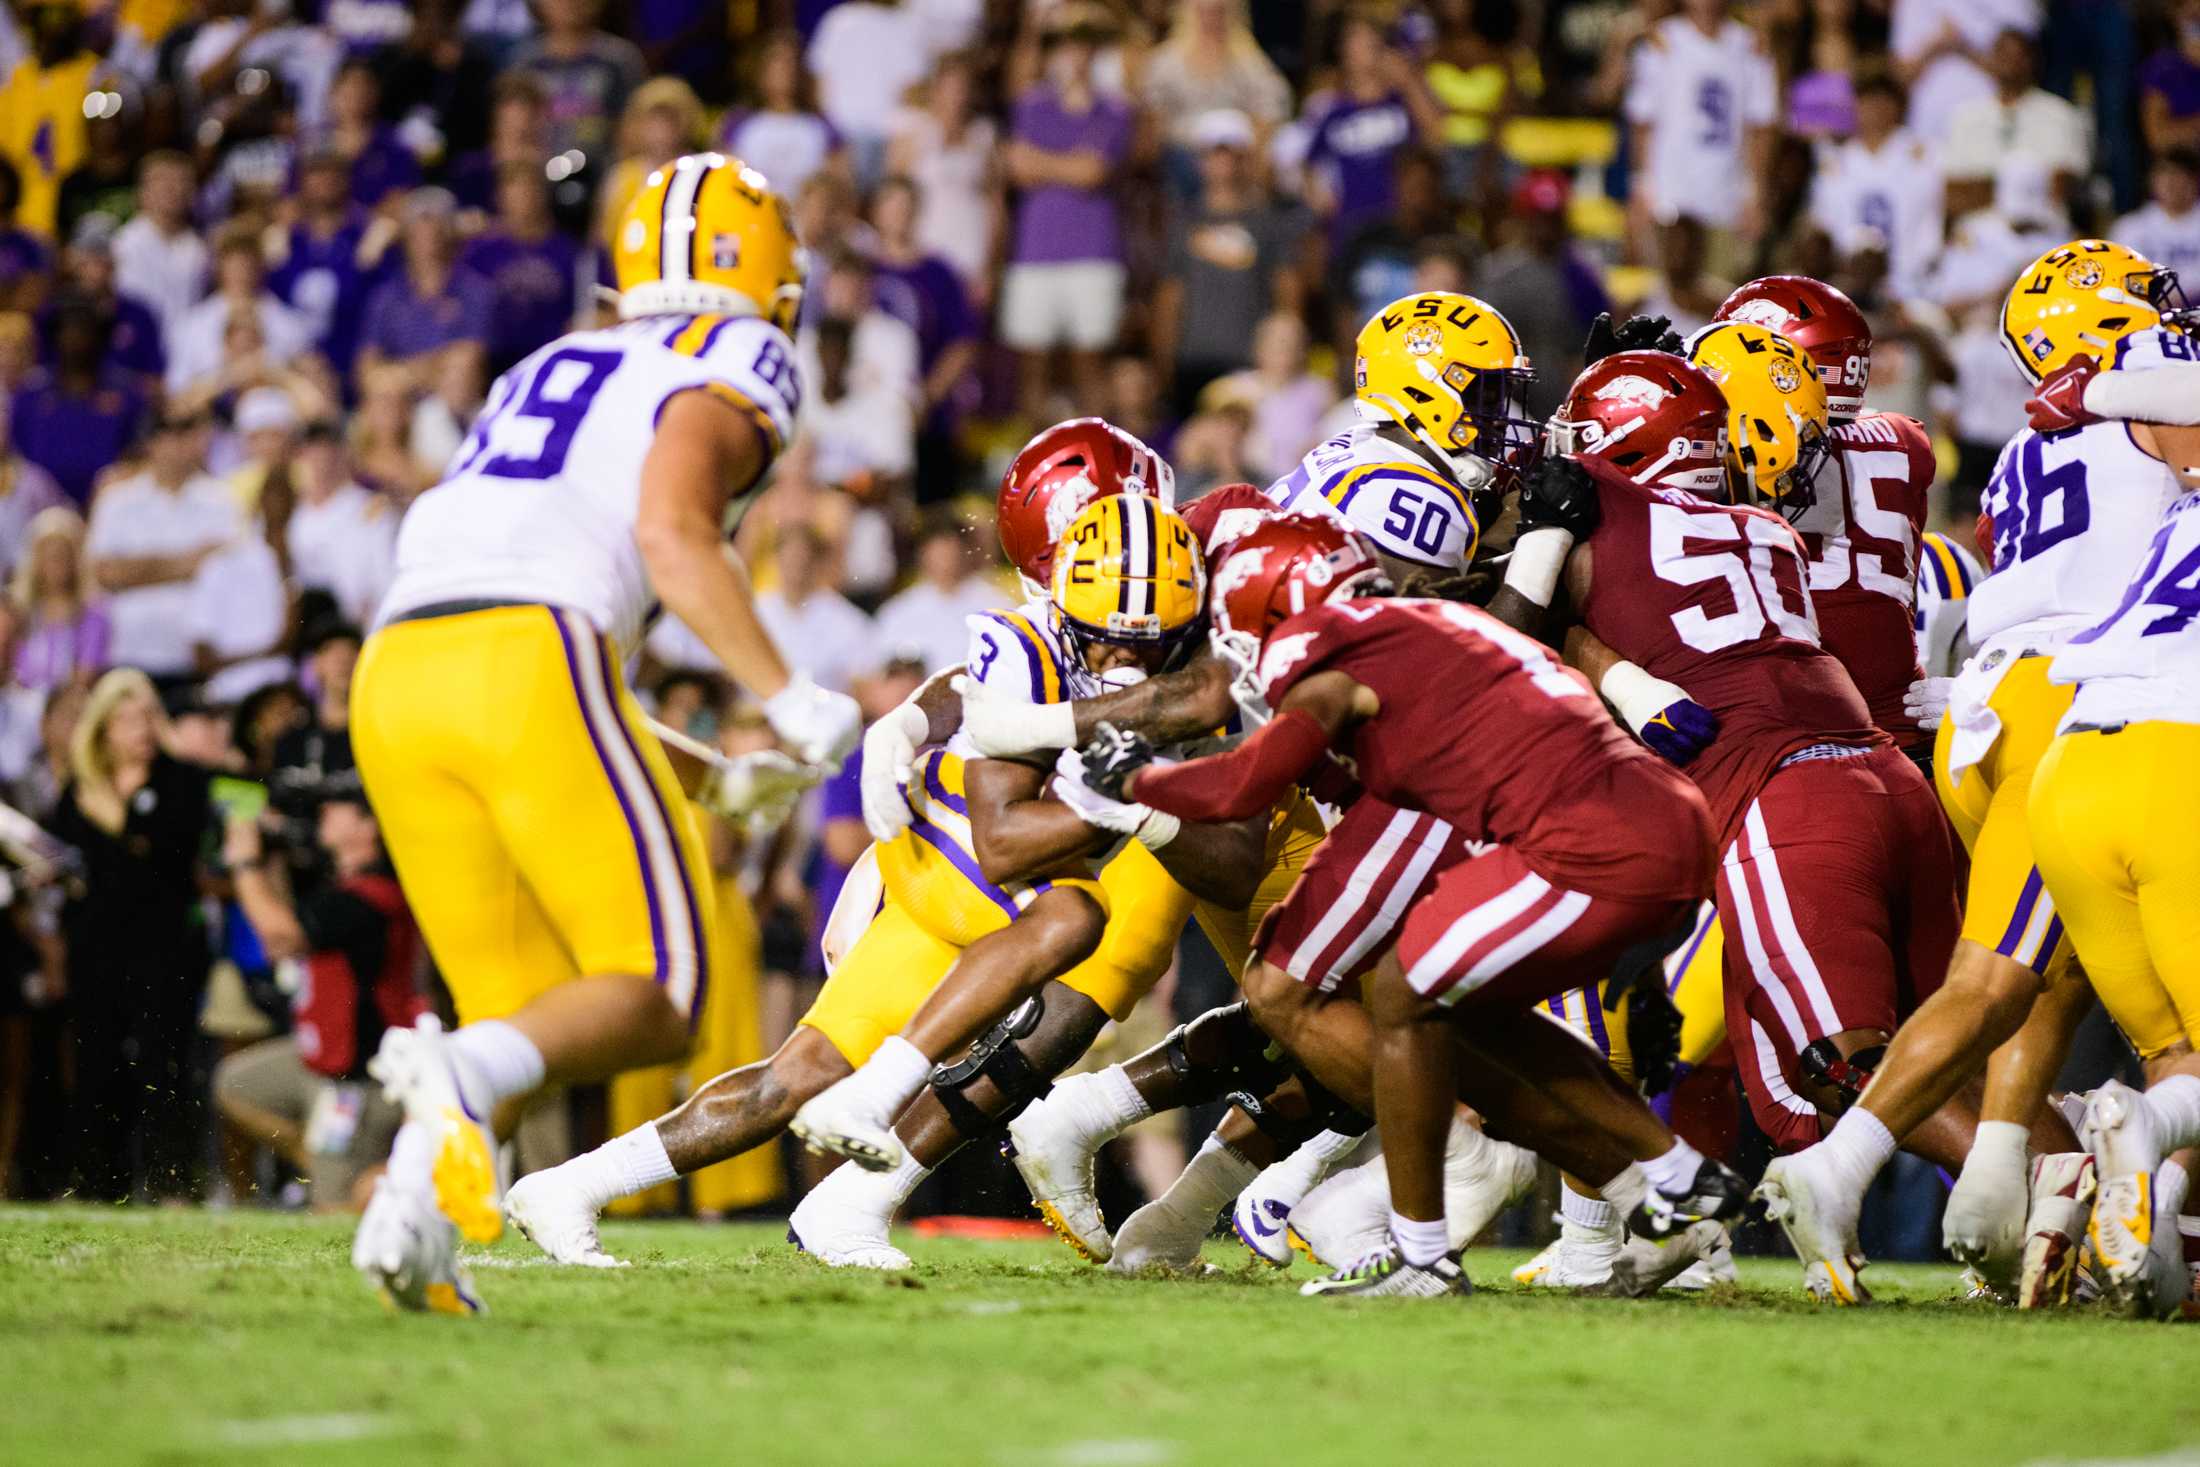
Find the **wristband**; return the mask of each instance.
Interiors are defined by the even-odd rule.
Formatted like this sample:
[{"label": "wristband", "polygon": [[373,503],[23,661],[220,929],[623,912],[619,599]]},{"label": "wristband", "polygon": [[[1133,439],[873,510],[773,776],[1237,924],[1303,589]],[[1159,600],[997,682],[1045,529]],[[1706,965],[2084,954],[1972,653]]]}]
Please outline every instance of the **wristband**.
[{"label": "wristband", "polygon": [[1503,583],[1539,608],[1547,608],[1555,593],[1557,582],[1574,542],[1573,532],[1560,527],[1546,526],[1525,531],[1515,541]]},{"label": "wristband", "polygon": [[1637,733],[1668,706],[1686,696],[1685,691],[1670,683],[1654,677],[1633,662],[1621,661],[1607,671],[1599,686],[1599,691],[1613,706],[1630,729]]},{"label": "wristband", "polygon": [[1136,839],[1149,850],[1158,852],[1176,839],[1181,833],[1182,824],[1179,817],[1162,811],[1152,811],[1136,830]]}]

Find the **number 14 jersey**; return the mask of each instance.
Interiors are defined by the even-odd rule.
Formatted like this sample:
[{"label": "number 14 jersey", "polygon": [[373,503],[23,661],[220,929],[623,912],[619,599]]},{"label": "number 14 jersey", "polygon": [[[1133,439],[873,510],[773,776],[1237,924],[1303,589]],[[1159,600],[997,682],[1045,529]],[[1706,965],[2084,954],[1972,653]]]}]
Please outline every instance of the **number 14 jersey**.
[{"label": "number 14 jersey", "polygon": [[1598,481],[1601,521],[1589,540],[1591,592],[1577,611],[1588,631],[1654,676],[1676,684],[1720,721],[1716,739],[1684,770],[1702,788],[1724,849],[1759,788],[1784,758],[1815,743],[1887,744],[1846,669],[1820,646],[1801,538],[1783,519],[1763,510],[1708,502],[1677,491],[1648,490],[1618,478],[1593,462],[1584,464]]},{"label": "number 14 jersey", "polygon": [[793,346],[784,334],[761,318],[667,315],[567,335],[532,354],[496,380],[484,409],[438,484],[413,503],[399,530],[396,577],[381,609],[381,620],[436,602],[477,599],[546,603],[579,612],[625,651],[636,646],[654,598],[634,537],[642,468],[666,403],[685,390],[710,391],[753,418],[773,457],[791,437],[801,394]]}]

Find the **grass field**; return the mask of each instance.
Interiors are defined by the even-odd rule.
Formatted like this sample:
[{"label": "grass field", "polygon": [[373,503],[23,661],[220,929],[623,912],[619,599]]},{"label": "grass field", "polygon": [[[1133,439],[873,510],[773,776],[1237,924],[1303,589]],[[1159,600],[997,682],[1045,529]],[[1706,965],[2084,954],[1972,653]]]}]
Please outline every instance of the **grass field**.
[{"label": "grass field", "polygon": [[[0,1208],[0,1463],[564,1463],[955,1464],[973,1467],[1128,1467],[1175,1463],[1820,1464],[2097,1462],[2155,1455],[2200,1463],[2200,1332],[2088,1316],[2022,1317],[1957,1300],[1950,1268],[1876,1267],[1869,1276],[1884,1305],[1835,1316],[1800,1299],[1790,1262],[1744,1261],[1744,1286],[1701,1298],[1634,1302],[1527,1295],[1506,1281],[1516,1253],[1473,1252],[1469,1271],[1488,1286],[1471,1301],[1324,1305],[1296,1298],[1291,1277],[1241,1267],[1242,1251],[1214,1245],[1223,1274],[1192,1282],[1110,1279],[1050,1243],[911,1242],[919,1271],[907,1281],[832,1273],[788,1250],[771,1227],[610,1226],[607,1242],[638,1265],[616,1274],[555,1270],[513,1238],[473,1260],[493,1314],[475,1321],[390,1316],[365,1295],[349,1269],[344,1221],[176,1211]],[[2112,1405],[2091,1382],[2115,1382]]]}]

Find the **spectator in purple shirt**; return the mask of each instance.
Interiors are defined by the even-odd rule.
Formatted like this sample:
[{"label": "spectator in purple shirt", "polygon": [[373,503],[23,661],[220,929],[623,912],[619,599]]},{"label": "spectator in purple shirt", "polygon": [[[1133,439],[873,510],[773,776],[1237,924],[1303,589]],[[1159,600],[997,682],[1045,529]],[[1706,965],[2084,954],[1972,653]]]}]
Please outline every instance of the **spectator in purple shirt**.
[{"label": "spectator in purple shirt", "polygon": [[[149,305],[118,288],[112,247],[117,226],[111,215],[94,213],[83,217],[62,256],[64,290],[98,304],[108,317],[109,331],[106,365],[140,379],[148,388],[161,381],[166,361],[161,327]],[[54,361],[53,307],[41,310],[42,354],[49,365]]]},{"label": "spectator in purple shirt", "polygon": [[579,256],[577,244],[554,228],[547,182],[540,168],[523,163],[508,163],[499,168],[496,219],[491,228],[468,242],[459,258],[459,270],[472,273],[490,285],[494,300],[488,347],[490,375],[498,374],[567,330],[575,313]]},{"label": "spectator in purple shirt", "polygon": [[537,78],[546,98],[551,151],[579,150],[596,166],[606,166],[614,153],[614,131],[630,93],[641,85],[647,74],[642,55],[632,43],[600,29],[601,0],[537,0],[544,28],[536,38],[520,43],[511,56],[510,67]]},{"label": "spectator in purple shirt", "polygon": [[147,399],[127,375],[105,366],[108,320],[96,302],[67,297],[56,303],[54,322],[55,366],[37,374],[15,395],[9,410],[10,430],[20,455],[48,471],[75,503],[87,504],[98,475],[134,444],[147,417]]},{"label": "spectator in purple shirt", "polygon": [[1046,417],[1050,352],[1068,347],[1078,397],[1090,402],[1099,393],[1104,355],[1118,337],[1125,286],[1125,256],[1113,183],[1133,143],[1134,117],[1126,103],[1098,91],[1092,75],[1100,36],[1081,16],[1042,35],[1044,77],[1016,101],[1005,159],[1009,181],[1018,191],[1010,263],[1004,276],[999,327],[1001,338],[1019,354],[1023,409],[1033,419]]},{"label": "spectator in purple shirt", "polygon": [[356,367],[361,376],[389,365],[403,366],[420,390],[432,389],[454,368],[444,360],[452,356],[470,359],[465,365],[480,382],[494,310],[493,291],[481,278],[457,268],[456,205],[450,193],[438,188],[417,189],[403,207],[402,267],[368,297]]},{"label": "spectator in purple shirt", "polygon": [[349,168],[349,190],[352,200],[367,210],[397,206],[405,192],[420,184],[421,172],[417,159],[380,118],[381,84],[374,66],[365,59],[352,59],[340,69],[329,93],[329,122],[318,146],[344,160]]},{"label": "spectator in purple shirt", "polygon": [[1324,98],[1310,100],[1305,115],[1309,133],[1308,166],[1310,203],[1328,222],[1331,245],[1341,245],[1361,227],[1386,215],[1394,204],[1392,158],[1401,149],[1418,140],[1429,144],[1441,138],[1442,117],[1418,69],[1390,45],[1374,21],[1354,14],[1342,21],[1338,41],[1339,86]]},{"label": "spectator in purple shirt", "polygon": [[351,201],[351,167],[338,153],[324,151],[309,155],[301,166],[296,215],[289,228],[277,233],[266,285],[277,297],[308,319],[316,348],[340,377],[348,378],[356,351],[366,301],[390,270],[394,255],[385,249],[366,254],[367,219]]},{"label": "spectator in purple shirt", "polygon": [[917,495],[922,500],[948,495],[956,488],[954,437],[960,418],[975,405],[980,348],[978,322],[961,279],[952,262],[923,250],[916,234],[922,207],[918,185],[906,176],[891,175],[882,182],[872,202],[871,221],[878,240],[873,266],[873,298],[878,308],[909,325],[918,340],[922,411],[916,448]]},{"label": "spectator in purple shirt", "polygon": [[0,309],[27,310],[36,304],[44,289],[46,273],[52,264],[49,250],[38,237],[15,223],[22,192],[19,170],[4,156],[0,156]]},{"label": "spectator in purple shirt", "polygon": [[2168,9],[2173,28],[2171,45],[2145,60],[2139,71],[2141,124],[2147,148],[2156,155],[2170,149],[2200,147],[2200,0],[2176,0]]},{"label": "spectator in purple shirt", "polygon": [[30,520],[9,586],[9,596],[21,620],[14,665],[15,680],[24,686],[47,692],[72,683],[87,685],[108,665],[111,625],[89,575],[84,551],[85,521],[75,510],[63,506],[46,509]]},{"label": "spectator in purple shirt", "polygon": [[457,156],[446,172],[444,182],[464,209],[486,215],[494,209],[497,169],[508,162],[523,162],[542,168],[550,156],[546,101],[542,83],[529,73],[509,71],[499,74],[492,90],[487,143],[483,148]]}]

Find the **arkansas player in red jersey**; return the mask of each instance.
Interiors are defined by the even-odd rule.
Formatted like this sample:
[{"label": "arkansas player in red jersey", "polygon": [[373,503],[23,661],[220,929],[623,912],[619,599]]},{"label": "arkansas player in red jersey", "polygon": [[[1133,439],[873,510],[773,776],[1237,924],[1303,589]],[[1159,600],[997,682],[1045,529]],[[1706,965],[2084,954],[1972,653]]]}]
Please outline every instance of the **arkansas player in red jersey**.
[{"label": "arkansas player in red jersey", "polygon": [[1375,1033],[1374,1094],[1390,1180],[1393,1247],[1308,1289],[1319,1294],[1436,1295],[1466,1291],[1444,1224],[1442,1159],[1455,1097],[1467,1099],[1504,1130],[1539,1140],[1587,1127],[1599,1141],[1562,1158],[1569,1167],[1587,1165],[1645,1234],[1663,1234],[1738,1210],[1735,1178],[1678,1140],[1587,1051],[1532,1015],[1531,1005],[1678,933],[1710,872],[1709,818],[1691,786],[1612,724],[1578,675],[1558,665],[1546,648],[1468,606],[1386,597],[1374,551],[1361,537],[1328,521],[1286,515],[1235,541],[1220,568],[1210,611],[1221,639],[1258,648],[1256,691],[1275,716],[1233,751],[1174,765],[1157,764],[1144,742],[1110,729],[1086,748],[1087,777],[1100,789],[1196,820],[1225,820],[1264,809],[1328,758],[1347,762],[1372,796],[1442,817],[1480,844],[1409,911],[1395,949],[1364,982]]},{"label": "arkansas player in red jersey", "polygon": [[1826,388],[1832,447],[1827,467],[1817,475],[1810,503],[1793,518],[1809,556],[1809,584],[1822,646],[1848,670],[1877,725],[1929,771],[1932,735],[1904,705],[1910,687],[1924,677],[1912,637],[1917,556],[1937,464],[1928,433],[1920,422],[1904,415],[1862,410],[1874,346],[1871,328],[1858,307],[1838,288],[1804,276],[1767,276],[1737,288],[1720,307],[1713,320],[1751,322],[1777,332],[1801,350]]}]

